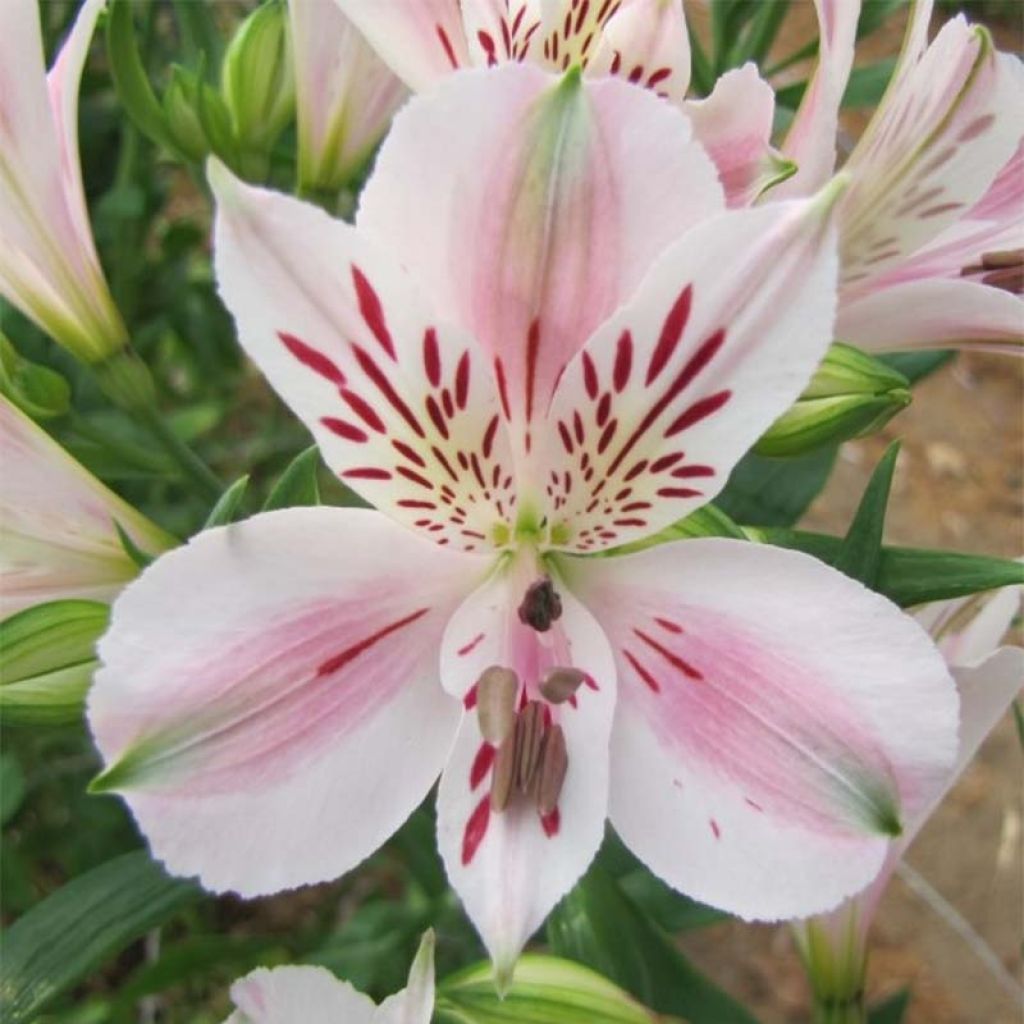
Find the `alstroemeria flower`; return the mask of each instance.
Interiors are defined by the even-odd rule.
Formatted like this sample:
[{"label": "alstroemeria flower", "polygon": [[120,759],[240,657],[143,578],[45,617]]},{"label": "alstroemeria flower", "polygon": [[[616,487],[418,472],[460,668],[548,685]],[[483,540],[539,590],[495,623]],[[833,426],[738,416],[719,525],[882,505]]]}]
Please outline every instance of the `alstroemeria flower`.
[{"label": "alstroemeria flower", "polygon": [[105,283],[92,236],[82,184],[77,137],[78,87],[93,30],[105,0],[86,0],[48,76],[45,69],[37,3],[5,2],[0,15],[0,294],[80,359],[94,363],[123,348],[128,334]]},{"label": "alstroemeria flower", "polygon": [[361,33],[342,14],[334,0],[288,0],[296,80],[299,187],[308,192],[337,192],[364,165],[385,133],[396,110],[407,96],[407,89],[366,44]]},{"label": "alstroemeria flower", "polygon": [[[1021,610],[1021,587],[1008,587],[994,593],[926,605],[915,614],[921,623],[931,631],[953,671],[961,701],[960,743],[956,763],[907,824],[902,835],[891,843],[883,868],[869,887],[831,913],[795,924],[796,936],[814,985],[834,989],[822,995],[862,999],[864,974],[867,966],[869,931],[881,898],[899,864],[923,826],[966,769],[986,737],[999,722],[1024,685],[1024,648],[1000,645],[1012,620]],[[837,984],[846,992],[834,991]]]},{"label": "alstroemeria flower", "polygon": [[410,970],[407,987],[378,1005],[347,982],[342,981],[325,968],[313,966],[284,966],[271,969],[259,968],[232,984],[231,999],[237,1009],[223,1024],[430,1024],[434,1005],[434,935],[428,931],[424,936]]},{"label": "alstroemeria flower", "polygon": [[682,0],[496,0],[336,0],[387,64],[414,90],[420,91],[456,70],[525,61],[555,72],[577,67],[591,80],[613,75],[647,89],[680,106],[690,117],[694,133],[714,161],[730,206],[747,205],[764,191],[793,173],[793,165],[779,156],[769,145],[774,113],[774,94],[752,63],[723,75],[707,100],[684,101],[690,81],[690,48]]},{"label": "alstroemeria flower", "polygon": [[836,269],[832,187],[815,199],[726,212],[714,169],[678,111],[641,89],[515,66],[459,74],[403,109],[382,148],[353,227],[293,198],[244,185],[215,162],[208,171],[217,199],[215,273],[246,350],[313,433],[329,466],[379,510],[316,508],[279,511],[203,534],[155,563],[116,603],[88,713],[107,767],[94,786],[123,793],[159,859],[212,888],[252,895],[341,875],[382,843],[440,779],[439,842],[448,873],[503,976],[547,912],[581,874],[601,843],[606,816],[642,860],[678,889],[747,917],[776,918],[834,905],[877,873],[890,835],[945,770],[955,751],[956,695],[940,656],[919,626],[882,598],[804,554],[726,540],[694,540],[615,558],[577,558],[656,532],[714,497],[738,459],[798,394],[831,341]]},{"label": "alstroemeria flower", "polygon": [[[969,345],[999,350],[1024,344],[1024,121],[1024,70],[1018,57],[995,52],[989,33],[960,16],[946,23],[931,44],[927,43],[933,0],[916,0],[892,83],[844,168],[852,183],[838,210],[842,270],[836,337],[873,351]],[[834,136],[840,100],[850,73],[859,3],[816,0],[823,40],[822,59],[783,151],[801,164],[800,172],[771,195],[808,194],[830,176],[835,158]]]},{"label": "alstroemeria flower", "polygon": [[0,619],[33,605],[69,598],[110,601],[139,572],[116,531],[118,525],[139,549],[155,556],[177,543],[173,539],[117,496],[66,453],[62,447],[4,397],[0,398]]}]

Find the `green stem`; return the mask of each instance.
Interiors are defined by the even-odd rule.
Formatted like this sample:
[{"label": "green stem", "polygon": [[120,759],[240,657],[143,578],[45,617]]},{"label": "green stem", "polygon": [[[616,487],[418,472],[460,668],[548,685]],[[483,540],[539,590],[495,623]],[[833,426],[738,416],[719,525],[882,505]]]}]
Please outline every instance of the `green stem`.
[{"label": "green stem", "polygon": [[185,477],[193,483],[199,491],[210,497],[217,498],[223,489],[222,485],[210,468],[181,440],[158,411],[152,407],[136,411],[137,419],[146,426],[181,470]]},{"label": "green stem", "polygon": [[814,1024],[867,1024],[867,1015],[863,992],[859,992],[845,1000],[825,1002],[816,1000],[814,1008],[813,1019]]}]

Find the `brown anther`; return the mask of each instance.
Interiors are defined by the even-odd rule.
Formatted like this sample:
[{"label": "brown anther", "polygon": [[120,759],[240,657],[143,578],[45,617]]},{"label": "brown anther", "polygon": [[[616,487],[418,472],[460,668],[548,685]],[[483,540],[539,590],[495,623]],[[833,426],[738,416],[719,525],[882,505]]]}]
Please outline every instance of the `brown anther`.
[{"label": "brown anther", "polygon": [[540,693],[551,703],[560,704],[573,695],[583,682],[585,677],[583,672],[573,667],[563,667],[557,666],[550,669],[544,676],[539,685]]},{"label": "brown anther", "polygon": [[1003,268],[1024,266],[1024,248],[1010,250],[994,251],[986,253],[981,256],[981,265],[988,270],[1002,269]]},{"label": "brown anther", "polygon": [[536,701],[530,701],[519,714],[516,720],[514,732],[516,747],[516,786],[523,794],[529,791],[530,785],[539,764],[545,728],[543,704]]},{"label": "brown anther", "polygon": [[516,780],[516,737],[514,731],[507,736],[498,749],[493,766],[490,794],[490,804],[492,809],[499,812],[505,810],[509,804]]},{"label": "brown anther", "polygon": [[521,621],[539,632],[545,632],[551,628],[552,623],[561,617],[562,611],[561,600],[549,577],[545,576],[530,585],[518,609],[518,614]]},{"label": "brown anther", "polygon": [[1024,294],[1024,249],[985,252],[980,258],[980,263],[964,267],[960,273],[961,278],[980,275],[980,283],[1015,294]]},{"label": "brown anther", "polygon": [[1015,294],[1024,294],[1024,265],[997,270],[986,274],[981,279],[981,283],[993,287]]},{"label": "brown anther", "polygon": [[484,670],[477,683],[477,711],[479,728],[484,740],[496,746],[500,745],[512,731],[516,716],[515,704],[519,689],[519,680],[515,672],[510,669],[495,665]]},{"label": "brown anther", "polygon": [[557,805],[567,772],[568,762],[567,748],[563,730],[559,725],[551,725],[545,736],[539,769],[537,773],[536,792],[536,803],[539,813],[543,816],[551,813]]}]

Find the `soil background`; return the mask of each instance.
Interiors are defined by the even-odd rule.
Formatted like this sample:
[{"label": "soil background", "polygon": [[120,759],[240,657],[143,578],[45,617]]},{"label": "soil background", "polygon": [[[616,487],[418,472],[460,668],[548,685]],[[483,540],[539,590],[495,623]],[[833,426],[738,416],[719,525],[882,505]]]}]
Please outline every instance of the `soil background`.
[{"label": "soil background", "polygon": [[[904,1024],[1019,1024],[1024,1018],[1020,985],[1022,974],[1021,945],[1024,934],[1024,863],[1022,859],[1022,753],[1012,716],[1008,714],[915,842],[906,859],[940,896],[925,899],[898,877],[890,884],[875,922],[868,985],[871,1001],[911,988],[913,998]],[[804,520],[806,527],[841,534],[848,524],[872,469],[891,440],[902,440],[887,524],[888,542],[1016,557],[1024,554],[1024,363],[1013,357],[965,354],[916,387],[913,405],[877,437],[845,445],[835,474]],[[786,926],[752,926],[728,922],[683,938],[685,953],[735,995],[742,997],[766,1024],[789,1024],[807,1020],[807,988]],[[1001,49],[1021,53],[1024,36],[1024,0],[1019,4],[1002,4],[998,21],[986,18],[987,6],[964,5],[970,18],[987,24]],[[777,47],[783,55],[814,34],[814,10],[810,2],[794,4]],[[898,52],[904,19],[896,18],[858,48],[858,64]],[[965,938],[944,917],[939,900],[947,901],[977,934]],[[851,140],[861,132],[865,118],[853,113],[843,124]],[[1006,971],[984,963],[985,946]],[[951,12],[937,14],[932,33]]]}]

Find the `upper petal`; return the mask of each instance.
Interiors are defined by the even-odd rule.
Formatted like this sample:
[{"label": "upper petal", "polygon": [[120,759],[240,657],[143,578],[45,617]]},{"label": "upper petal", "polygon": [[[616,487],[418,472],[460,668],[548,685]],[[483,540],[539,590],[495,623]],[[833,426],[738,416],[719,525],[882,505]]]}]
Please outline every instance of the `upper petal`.
[{"label": "upper petal", "polygon": [[[688,124],[680,112],[646,92],[611,79],[583,84],[573,74],[560,81],[530,66],[510,65],[454,76],[431,95],[410,103],[395,121],[361,201],[357,224],[398,258],[432,297],[440,314],[471,331],[495,362],[507,415],[527,427],[545,413],[558,374],[591,333],[633,291],[657,255],[688,227],[721,209],[722,201],[713,166],[690,136]],[[525,430],[517,430],[513,441],[520,450],[526,447]]]},{"label": "upper petal", "polygon": [[[501,985],[506,981],[523,946],[558,901],[581,876],[601,844],[607,811],[608,747],[615,697],[615,672],[608,643],[592,617],[559,582],[563,613],[549,632],[540,635],[517,620],[516,609],[523,596],[523,579],[516,572],[500,573],[470,597],[451,619],[444,642],[442,671],[447,689],[464,694],[465,712],[452,755],[442,777],[438,797],[438,841],[449,878],[490,953]],[[522,683],[516,706],[522,708],[528,700],[541,702],[546,727],[557,726],[564,732],[568,769],[553,811],[541,815],[534,795],[516,793],[505,810],[494,810],[490,796],[496,764],[496,748],[484,740],[477,711],[478,689],[471,683],[491,664],[514,669]],[[579,668],[588,678],[568,702],[550,705],[539,691],[540,676],[555,666]]]},{"label": "upper petal", "polygon": [[355,229],[296,199],[243,184],[214,162],[209,169],[218,200],[215,233],[215,265],[221,296],[235,317],[241,342],[274,386],[314,434],[327,462],[342,480],[387,514],[427,532],[439,543],[470,549],[488,544],[496,525],[514,519],[513,471],[491,371],[470,337],[438,321],[403,268]]},{"label": "upper petal", "polygon": [[89,722],[107,767],[96,788],[122,792],[156,854],[175,874],[197,874],[209,888],[253,895],[337,877],[377,848],[423,798],[443,765],[458,721],[458,703],[445,696],[438,682],[440,642],[448,616],[486,571],[486,559],[437,547],[368,509],[304,508],[265,514],[229,527],[208,531],[153,564],[115,603],[110,630],[99,644],[102,663],[87,705]]},{"label": "upper petal", "polygon": [[624,840],[658,875],[688,895],[751,919],[802,916],[828,909],[867,883],[880,869],[891,834],[920,810],[953,761],[956,741],[957,703],[952,681],[938,652],[915,621],[855,582],[802,554],[735,541],[694,539],[619,558],[566,560],[569,583],[593,611],[612,643],[620,678],[612,749],[611,820]]},{"label": "upper petal", "polygon": [[832,339],[836,267],[834,231],[828,227],[828,200],[766,205],[758,209],[727,212],[693,229],[663,255],[629,303],[604,324],[565,371],[552,404],[546,442],[547,470],[539,482],[545,489],[554,545],[589,552],[655,532],[713,498],[724,485],[734,464],[759,436],[797,398]]},{"label": "upper petal", "polygon": [[359,29],[384,62],[413,90],[422,90],[455,69],[469,65],[470,61],[463,25],[459,0],[335,0],[341,9]]}]

